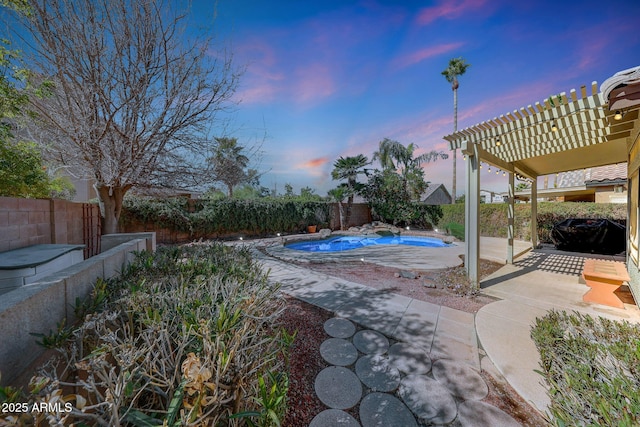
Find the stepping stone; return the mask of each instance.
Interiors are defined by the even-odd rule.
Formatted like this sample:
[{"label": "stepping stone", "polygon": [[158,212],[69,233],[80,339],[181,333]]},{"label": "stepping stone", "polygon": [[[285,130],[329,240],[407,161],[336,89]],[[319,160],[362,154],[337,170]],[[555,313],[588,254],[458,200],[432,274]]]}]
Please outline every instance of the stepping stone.
[{"label": "stepping stone", "polygon": [[390,394],[382,393],[370,393],[361,401],[359,409],[360,419],[363,427],[417,427],[418,425],[411,411],[398,399]]},{"label": "stepping stone", "polygon": [[401,372],[408,374],[426,374],[431,370],[432,364],[430,357],[424,349],[405,343],[396,343],[389,348],[388,353],[392,365]]},{"label": "stepping stone", "polygon": [[428,424],[446,424],[451,422],[456,418],[457,412],[456,404],[453,397],[445,387],[437,381],[424,375],[410,375],[402,379],[399,387],[398,394],[402,400],[415,415],[423,420]]},{"label": "stepping stone", "polygon": [[330,364],[340,366],[347,366],[352,364],[358,359],[358,352],[355,346],[350,342],[344,339],[338,338],[330,338],[323,342],[320,347],[320,353],[324,360]]},{"label": "stepping stone", "polygon": [[508,414],[496,407],[484,402],[474,401],[467,401],[460,404],[458,410],[459,412],[458,417],[461,427],[491,426],[494,427],[518,427],[522,425]]},{"label": "stepping stone", "polygon": [[347,338],[351,337],[355,333],[356,329],[355,325],[350,321],[345,319],[339,318],[334,318],[327,320],[324,324],[324,329],[326,333],[332,337],[337,338]]},{"label": "stepping stone", "polygon": [[341,410],[333,409],[328,409],[323,411],[314,417],[309,426],[310,427],[333,427],[337,426],[344,427],[361,427],[357,420],[347,413]]},{"label": "stepping stone", "polygon": [[433,363],[432,372],[434,378],[444,386],[455,396],[465,400],[480,400],[487,396],[489,390],[487,384],[478,372],[470,366],[461,362],[448,359],[441,359]]},{"label": "stepping stone", "polygon": [[351,371],[343,367],[332,366],[324,369],[317,376],[315,382],[315,392],[319,399],[327,406],[334,409],[347,409],[356,405],[362,396],[362,386],[356,375]]},{"label": "stepping stone", "polygon": [[395,367],[391,366],[389,357],[381,355],[367,355],[358,359],[355,368],[358,378],[368,387],[373,391],[390,392],[396,389],[400,382],[400,373]]},{"label": "stepping stone", "polygon": [[370,330],[363,330],[356,333],[353,338],[353,343],[360,352],[367,354],[384,354],[389,348],[389,341],[385,336],[376,331]]}]

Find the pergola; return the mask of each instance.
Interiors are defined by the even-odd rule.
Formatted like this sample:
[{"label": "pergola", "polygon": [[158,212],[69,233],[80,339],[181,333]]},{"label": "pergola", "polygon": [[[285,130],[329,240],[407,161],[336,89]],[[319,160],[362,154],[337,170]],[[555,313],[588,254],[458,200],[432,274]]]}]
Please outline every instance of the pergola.
[{"label": "pergola", "polygon": [[640,66],[616,74],[602,85],[604,92],[599,92],[596,82],[569,92],[551,96],[545,100],[469,127],[444,137],[449,142],[451,149],[460,149],[466,158],[465,236],[466,240],[465,263],[469,279],[474,285],[478,285],[478,263],[480,252],[479,215],[481,163],[486,163],[509,174],[508,195],[508,239],[506,261],[512,264],[514,256],[514,182],[516,177],[531,181],[531,238],[533,247],[537,247],[537,177],[544,175],[629,161],[631,146],[638,134],[640,125],[638,103],[622,103],[614,109],[612,100],[617,89],[627,86],[629,79],[640,84]]}]

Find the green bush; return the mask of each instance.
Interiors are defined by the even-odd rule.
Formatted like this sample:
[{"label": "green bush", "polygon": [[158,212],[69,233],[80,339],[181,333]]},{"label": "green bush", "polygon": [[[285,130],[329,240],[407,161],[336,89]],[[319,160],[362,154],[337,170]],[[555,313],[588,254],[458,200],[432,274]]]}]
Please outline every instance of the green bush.
[{"label": "green bush", "polygon": [[102,307],[102,311],[87,314],[82,325],[72,330],[64,329],[64,335],[46,338],[59,352],[61,360],[44,366],[32,382],[34,386],[28,398],[30,407],[37,402],[67,402],[71,410],[22,414],[18,425],[164,425],[214,425],[237,426],[249,424],[264,426],[275,425],[284,415],[288,380],[285,371],[286,352],[292,338],[278,330],[276,321],[285,305],[259,265],[251,258],[249,249],[236,249],[215,243],[200,243],[181,247],[160,247],[155,254],[142,252],[120,278],[103,283],[95,297],[101,299],[101,304],[85,303],[84,307]]},{"label": "green bush", "polygon": [[[544,202],[538,204],[537,220],[538,224],[538,241],[542,243],[551,243],[550,232],[554,225],[568,218],[605,218],[625,224],[626,218],[626,205],[620,204],[590,203],[560,202]],[[507,237],[507,215],[508,203],[500,204],[480,204],[480,235],[494,237]],[[514,221],[514,238],[521,240],[530,240],[530,204],[515,204]],[[443,214],[438,224],[438,228],[446,228],[450,223],[465,224],[464,204],[454,204],[452,205],[442,205]]]},{"label": "green bush", "polygon": [[274,234],[280,232],[297,232],[309,225],[329,226],[332,204],[320,201],[304,201],[266,198],[245,200],[231,199],[205,199],[196,201],[190,204],[186,198],[157,199],[126,197],[121,222],[124,226],[135,221],[177,231],[190,233],[194,239],[215,234],[225,234],[241,232],[256,235]]},{"label": "green bush", "polygon": [[589,315],[552,311],[544,317],[536,319],[531,335],[541,356],[541,373],[548,385],[551,402],[549,409],[554,424],[558,426],[640,426],[640,330],[640,326],[626,322],[618,322],[602,318],[593,319]]}]

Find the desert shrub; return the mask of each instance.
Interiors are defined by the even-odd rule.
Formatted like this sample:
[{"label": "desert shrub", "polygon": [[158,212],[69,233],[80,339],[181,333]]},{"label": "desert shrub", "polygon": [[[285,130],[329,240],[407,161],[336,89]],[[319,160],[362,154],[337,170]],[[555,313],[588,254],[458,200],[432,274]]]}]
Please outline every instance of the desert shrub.
[{"label": "desert shrub", "polygon": [[545,317],[536,319],[531,335],[541,356],[541,373],[549,387],[550,404],[549,411],[556,426],[640,426],[640,395],[637,391],[640,387],[640,326],[625,321],[621,322],[574,313],[551,311]]},{"label": "desert shrub", "polygon": [[142,252],[119,279],[105,282],[104,288],[109,296],[102,306],[103,310],[87,315],[83,323],[64,339],[54,340],[60,357],[46,365],[34,379],[29,402],[68,403],[69,411],[24,414],[21,423],[68,425],[73,422],[94,425],[220,425],[231,426],[246,425],[247,420],[257,425],[272,425],[284,415],[287,380],[283,367],[288,339],[273,325],[283,308],[283,302],[259,266],[252,260],[248,249],[236,249],[217,244],[193,244],[188,246],[159,248],[155,254]]},{"label": "desert shrub", "polygon": [[451,222],[449,223],[444,225],[444,229],[445,229],[447,233],[453,236],[457,239],[463,241],[465,240],[465,229],[463,224],[453,223],[455,222]]}]

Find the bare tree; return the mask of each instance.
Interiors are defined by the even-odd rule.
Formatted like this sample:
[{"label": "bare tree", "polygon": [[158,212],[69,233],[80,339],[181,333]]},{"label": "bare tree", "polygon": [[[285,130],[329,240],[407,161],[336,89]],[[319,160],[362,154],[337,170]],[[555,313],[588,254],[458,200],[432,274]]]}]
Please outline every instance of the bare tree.
[{"label": "bare tree", "polygon": [[51,95],[43,98],[32,97],[30,102],[47,134],[47,151],[60,162],[95,180],[95,187],[101,203],[104,233],[116,232],[124,195],[132,188],[175,186],[178,182],[195,184],[207,163],[205,153],[211,150],[206,133],[218,120],[217,114],[226,108],[236,87],[239,74],[232,65],[230,56],[222,51],[212,52],[211,37],[190,39],[184,29],[189,25],[187,10],[177,10],[172,0],[29,0],[30,11],[24,23],[32,36],[27,42],[33,74],[54,83]]}]

